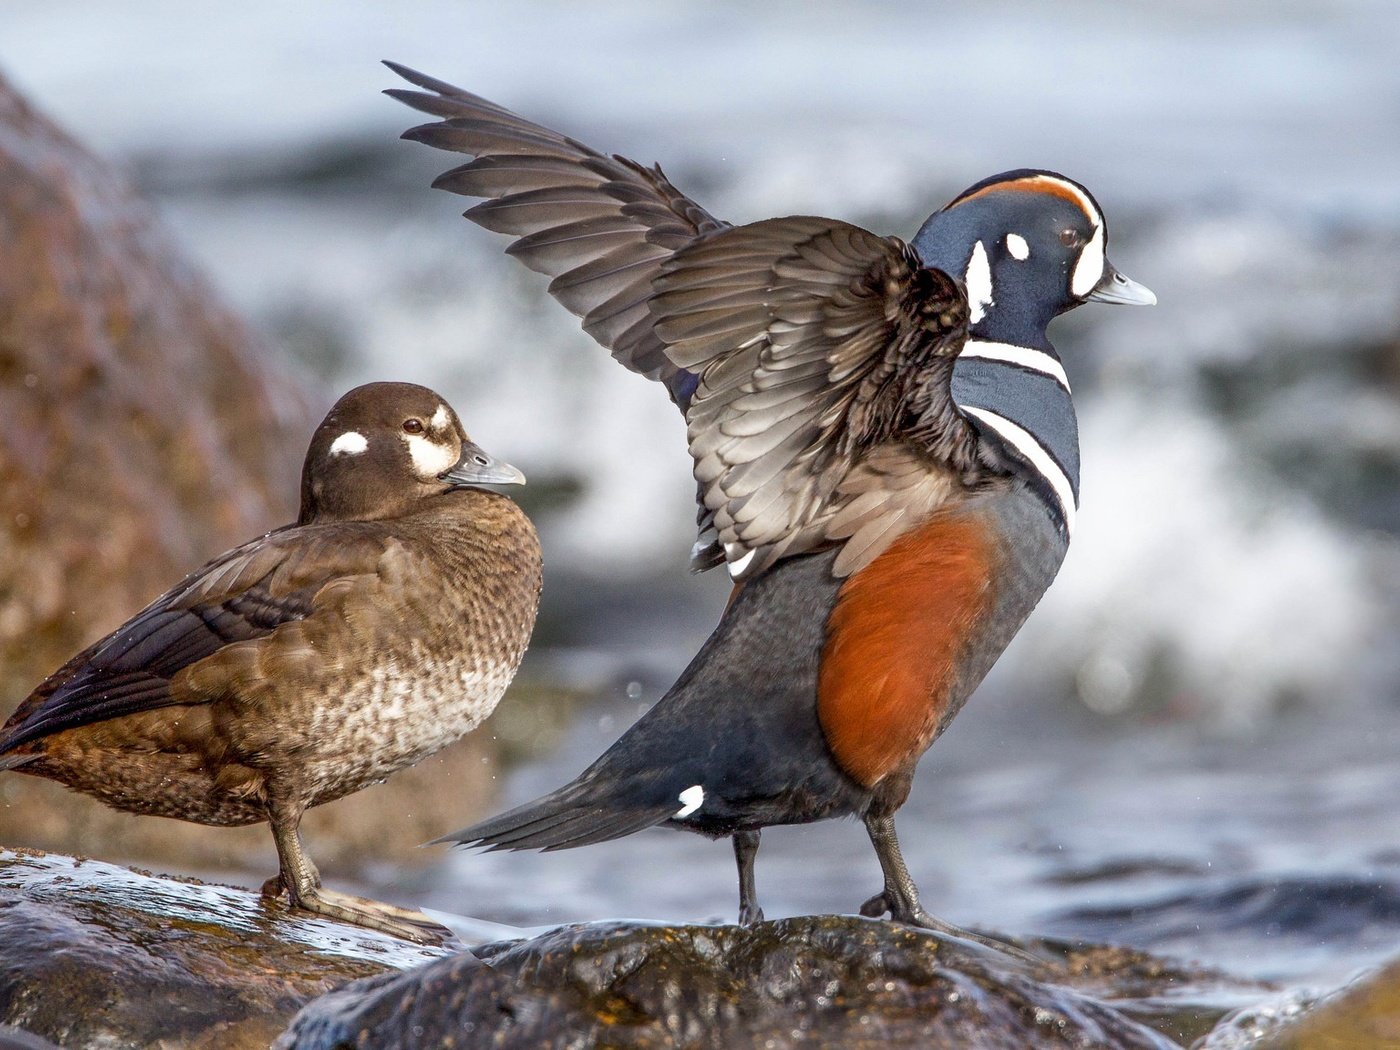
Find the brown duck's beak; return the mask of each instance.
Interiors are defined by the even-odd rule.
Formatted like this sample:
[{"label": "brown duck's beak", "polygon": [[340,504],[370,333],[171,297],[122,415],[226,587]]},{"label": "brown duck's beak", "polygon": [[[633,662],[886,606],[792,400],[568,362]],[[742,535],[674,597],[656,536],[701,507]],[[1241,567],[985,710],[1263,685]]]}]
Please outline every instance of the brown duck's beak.
[{"label": "brown duck's beak", "polygon": [[457,464],[439,476],[441,480],[458,487],[481,484],[524,484],[526,480],[524,474],[512,465],[496,459],[472,442],[464,442],[461,456]]},{"label": "brown duck's beak", "polygon": [[1103,276],[1087,297],[1087,301],[1123,305],[1156,305],[1157,297],[1150,289],[1122,274],[1106,261]]}]

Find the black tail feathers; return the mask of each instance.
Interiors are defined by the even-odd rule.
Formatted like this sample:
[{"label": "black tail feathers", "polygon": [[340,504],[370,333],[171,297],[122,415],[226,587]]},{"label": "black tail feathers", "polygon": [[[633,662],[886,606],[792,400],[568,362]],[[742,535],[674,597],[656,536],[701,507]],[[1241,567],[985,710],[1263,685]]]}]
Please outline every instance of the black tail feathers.
[{"label": "black tail feathers", "polygon": [[451,843],[486,847],[490,850],[560,850],[619,838],[661,823],[675,814],[680,805],[673,801],[652,805],[619,798],[618,794],[593,783],[575,782],[537,800],[435,840],[431,844]]}]

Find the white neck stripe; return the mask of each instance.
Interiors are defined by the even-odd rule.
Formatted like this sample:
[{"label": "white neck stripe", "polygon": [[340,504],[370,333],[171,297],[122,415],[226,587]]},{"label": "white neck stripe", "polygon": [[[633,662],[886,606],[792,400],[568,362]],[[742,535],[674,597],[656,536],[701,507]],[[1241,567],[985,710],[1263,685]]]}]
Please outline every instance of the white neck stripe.
[{"label": "white neck stripe", "polygon": [[1007,343],[969,338],[959,356],[969,358],[978,358],[1008,363],[1044,374],[1056,380],[1068,394],[1072,391],[1062,363],[1050,354],[1040,350]]},{"label": "white neck stripe", "polygon": [[967,406],[960,406],[962,411],[983,421],[995,431],[1043,477],[1052,489],[1062,509],[1067,535],[1073,532],[1076,508],[1072,487],[1066,474],[1033,436],[1020,426],[989,410]]}]

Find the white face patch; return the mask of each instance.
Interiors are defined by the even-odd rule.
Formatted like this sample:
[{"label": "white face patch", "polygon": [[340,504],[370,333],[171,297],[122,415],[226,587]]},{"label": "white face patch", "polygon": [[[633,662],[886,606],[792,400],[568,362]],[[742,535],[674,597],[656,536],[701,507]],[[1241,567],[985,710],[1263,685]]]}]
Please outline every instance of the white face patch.
[{"label": "white face patch", "polygon": [[1008,233],[1006,237],[1006,246],[1009,253],[1015,260],[1024,261],[1029,257],[1030,251],[1028,243],[1021,235],[1014,233]]},{"label": "white face patch", "polygon": [[408,446],[414,468],[419,477],[425,479],[436,477],[454,466],[458,458],[451,448],[444,444],[436,442],[423,435],[403,435],[403,439]]},{"label": "white face patch", "polygon": [[993,305],[993,282],[987,254],[983,244],[980,240],[975,243],[964,277],[970,309],[970,321],[974,324],[978,323],[985,315],[987,307]]},{"label": "white face patch", "polygon": [[356,455],[363,453],[367,449],[368,441],[360,432],[349,431],[338,436],[328,449],[331,456]]},{"label": "white face patch", "polygon": [[683,790],[679,794],[678,799],[682,804],[682,808],[675,813],[674,819],[684,818],[697,811],[703,805],[705,794],[702,785],[696,784]]},{"label": "white face patch", "polygon": [[430,425],[431,429],[439,431],[446,429],[448,427],[450,416],[449,411],[446,405],[440,404],[430,420]]},{"label": "white face patch", "polygon": [[1070,290],[1075,297],[1082,298],[1088,295],[1103,277],[1105,264],[1104,227],[1100,224],[1096,228],[1091,238],[1081,251],[1072,276]]}]

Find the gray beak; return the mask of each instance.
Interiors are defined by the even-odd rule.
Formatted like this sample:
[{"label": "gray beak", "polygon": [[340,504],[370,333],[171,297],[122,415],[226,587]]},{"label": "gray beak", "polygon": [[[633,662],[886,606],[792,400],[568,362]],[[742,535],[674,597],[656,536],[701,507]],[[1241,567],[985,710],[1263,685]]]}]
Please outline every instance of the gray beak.
[{"label": "gray beak", "polygon": [[1106,262],[1103,276],[1087,297],[1087,301],[1121,305],[1156,305],[1157,297],[1150,289],[1118,272],[1111,264]]},{"label": "gray beak", "polygon": [[456,465],[439,476],[440,480],[459,486],[483,484],[524,484],[526,479],[521,471],[507,463],[497,460],[474,443],[469,441],[464,444],[461,457]]}]

